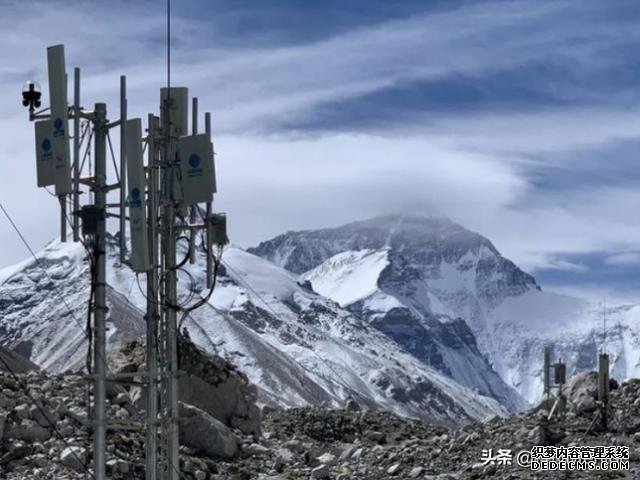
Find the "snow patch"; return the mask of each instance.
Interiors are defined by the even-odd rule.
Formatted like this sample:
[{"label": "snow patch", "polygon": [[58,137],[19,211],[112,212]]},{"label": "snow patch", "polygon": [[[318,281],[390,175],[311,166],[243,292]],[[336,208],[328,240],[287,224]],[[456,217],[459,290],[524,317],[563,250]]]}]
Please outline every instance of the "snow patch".
[{"label": "snow patch", "polygon": [[380,250],[372,250],[346,251],[333,256],[317,267],[303,274],[302,278],[310,281],[314,290],[324,296],[336,301],[340,306],[344,307],[366,298],[378,291],[378,280],[381,273],[389,264],[388,253],[389,249],[385,248]]}]

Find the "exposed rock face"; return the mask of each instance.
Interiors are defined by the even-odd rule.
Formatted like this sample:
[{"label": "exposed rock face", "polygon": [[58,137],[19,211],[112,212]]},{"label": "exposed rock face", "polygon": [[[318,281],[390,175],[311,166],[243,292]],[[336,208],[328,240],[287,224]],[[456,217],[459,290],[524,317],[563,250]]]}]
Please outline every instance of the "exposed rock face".
[{"label": "exposed rock face", "polygon": [[[179,343],[179,368],[185,374],[179,378],[179,399],[186,404],[197,407],[229,427],[238,429],[244,433],[260,436],[260,412],[256,404],[257,396],[256,387],[249,382],[246,376],[226,360],[209,354],[181,336]],[[108,355],[108,360],[114,373],[145,371],[144,345],[138,342],[131,342],[113,349]],[[137,408],[141,411],[145,408],[146,394],[138,388],[133,388],[129,393]],[[112,385],[112,393],[115,399],[118,394],[117,386]],[[129,402],[125,398],[121,400],[125,405]]]}]

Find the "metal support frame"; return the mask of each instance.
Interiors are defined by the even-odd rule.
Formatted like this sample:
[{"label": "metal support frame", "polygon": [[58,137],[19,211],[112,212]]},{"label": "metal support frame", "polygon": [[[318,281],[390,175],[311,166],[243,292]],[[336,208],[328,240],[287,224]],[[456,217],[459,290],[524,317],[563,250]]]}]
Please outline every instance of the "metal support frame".
[{"label": "metal support frame", "polygon": [[73,210],[72,214],[73,236],[73,241],[78,242],[80,238],[79,229],[79,217],[78,212],[80,207],[79,202],[80,186],[79,182],[80,172],[80,69],[76,67],[74,70],[74,105],[73,126],[74,130],[73,147]]},{"label": "metal support frame", "polygon": [[[105,479],[106,414],[106,387],[105,383],[106,369],[106,315],[107,311],[106,300],[106,218],[98,221],[96,237],[95,280],[94,344],[94,371],[95,375],[94,392],[94,452],[93,463],[94,475],[97,480]],[[106,136],[107,132],[106,103],[95,103],[94,127],[95,165],[95,206],[106,210],[106,186],[107,182],[106,161]]]},{"label": "metal support frame", "polygon": [[162,135],[163,147],[161,151],[161,206],[162,210],[161,229],[161,236],[163,293],[162,312],[164,348],[164,370],[165,392],[163,405],[165,413],[164,417],[165,423],[167,476],[168,480],[179,480],[179,437],[178,414],[178,372],[177,337],[177,306],[176,239],[177,231],[175,222],[176,218],[176,210],[175,187],[177,163],[177,141],[170,118],[172,100],[169,94],[163,104],[164,114],[164,124],[162,128]]},{"label": "metal support frame", "polygon": [[157,151],[155,137],[158,128],[157,119],[153,114],[148,114],[148,123],[147,151],[148,159],[148,220],[149,250],[151,258],[151,269],[147,274],[146,355],[146,360],[148,372],[147,399],[147,411],[146,418],[147,422],[146,439],[146,471],[145,476],[146,480],[157,480],[157,451],[158,429],[157,425],[158,407],[158,373],[157,369],[158,325],[159,315],[158,276],[157,219],[158,208],[157,204],[159,191],[157,157]]},{"label": "metal support frame", "polygon": [[125,126],[127,118],[126,78],[126,76],[122,75],[120,77],[120,166],[120,198],[119,239],[119,256],[121,264],[125,262],[126,256],[126,149]]},{"label": "metal support frame", "polygon": [[[197,97],[193,97],[192,102],[192,134],[194,135],[198,133],[198,101]],[[192,231],[189,236],[189,262],[194,265],[196,258],[196,235],[194,231]],[[196,221],[197,206],[192,206],[189,210],[189,223],[193,225]]]},{"label": "metal support frame", "polygon": [[[174,187],[179,178],[178,137],[170,118],[171,89],[162,106],[165,124],[161,125],[158,117],[149,113],[147,144],[148,150],[147,187],[148,237],[151,268],[147,273],[146,357],[148,373],[143,376],[147,378],[146,480],[176,480],[180,479],[178,389],[179,375],[178,354],[177,295],[176,246],[178,235],[183,231],[190,232],[189,257],[194,264],[196,256],[196,230],[205,229],[208,252],[206,256],[206,284],[209,289],[213,284],[212,222],[212,201],[206,202],[206,218],[204,222],[197,222],[198,206],[189,208],[189,222],[177,221],[181,207]],[[106,432],[107,428],[106,403],[106,322],[108,310],[106,300],[106,223],[109,216],[119,217],[119,251],[121,264],[126,260],[126,147],[125,128],[127,118],[126,76],[120,76],[120,115],[117,121],[108,123],[106,103],[96,103],[93,112],[85,112],[80,105],[80,69],[75,67],[73,107],[66,112],[74,122],[71,202],[73,210],[72,232],[74,241],[79,241],[82,226],[82,235],[93,240],[93,360],[94,368],[90,378],[93,383],[93,445],[92,476],[97,480],[106,480]],[[81,178],[81,119],[89,121],[93,128],[93,143],[95,170],[92,176]],[[120,125],[120,159],[119,167],[120,182],[107,184],[107,160],[108,130]],[[60,237],[63,242],[67,240],[67,194],[58,196],[60,204]],[[80,206],[80,186],[89,186],[93,205]],[[192,98],[192,133],[198,134],[198,98]],[[29,120],[48,119],[47,109],[37,112],[30,108]],[[118,203],[107,204],[108,192],[120,188]],[[208,111],[205,115],[205,131],[211,139],[211,115]],[[118,214],[106,212],[110,208],[120,209]],[[128,428],[123,424],[117,423],[118,428]],[[83,214],[83,222],[78,218],[81,210]],[[92,144],[89,136],[88,153]]]},{"label": "metal support frame", "polygon": [[[213,254],[210,250],[212,242],[212,235],[210,218],[212,213],[212,202],[206,202],[206,243],[207,247],[206,264],[206,286],[209,290],[213,284]],[[212,131],[211,126],[211,112],[205,112],[205,133],[211,138]]]},{"label": "metal support frame", "polygon": [[66,242],[67,240],[66,217],[67,219],[66,206],[66,195],[58,195],[59,204],[60,208],[60,236],[61,242]]}]

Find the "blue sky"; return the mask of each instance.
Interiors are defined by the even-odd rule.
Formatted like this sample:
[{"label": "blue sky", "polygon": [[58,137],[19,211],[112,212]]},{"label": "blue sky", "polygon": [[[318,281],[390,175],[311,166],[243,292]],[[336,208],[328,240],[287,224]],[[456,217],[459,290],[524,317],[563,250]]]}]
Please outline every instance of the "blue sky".
[{"label": "blue sky", "polygon": [[[232,240],[245,247],[286,230],[327,226],[385,213],[407,211],[447,216],[489,237],[505,255],[536,276],[545,288],[592,296],[637,300],[640,263],[637,156],[640,139],[640,9],[636,1],[365,1],[186,0],[174,2],[173,83],[187,85],[213,115],[220,192],[215,205],[229,214]],[[12,181],[3,181],[0,197],[37,249],[56,234],[56,201],[35,187],[31,128],[19,103],[19,89],[26,78],[37,78],[46,89],[45,46],[65,42],[68,68],[83,67],[83,104],[106,100],[116,116],[118,76],[128,74],[130,114],[142,116],[157,109],[158,89],[164,81],[164,1],[106,2],[73,1],[21,2],[0,0],[0,103],[2,107],[0,165]],[[0,231],[0,267],[25,257],[25,252],[5,223]]]}]

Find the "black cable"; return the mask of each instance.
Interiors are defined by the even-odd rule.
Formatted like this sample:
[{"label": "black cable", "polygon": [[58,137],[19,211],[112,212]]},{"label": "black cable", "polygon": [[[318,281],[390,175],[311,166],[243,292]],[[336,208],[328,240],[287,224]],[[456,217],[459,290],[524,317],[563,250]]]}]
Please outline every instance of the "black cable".
[{"label": "black cable", "polygon": [[[4,207],[0,201],[0,208],[3,212],[20,238],[23,243],[30,253],[38,266],[44,273],[51,283],[55,283],[34,252],[22,234],[13,220]],[[73,311],[67,302],[64,296],[61,296],[61,299],[74,321],[80,329],[82,329],[82,325],[74,314]]]},{"label": "black cable", "polygon": [[183,310],[183,315],[178,324],[178,332],[180,332],[184,321],[191,312],[196,309],[200,307],[209,301],[216,286],[217,282],[219,268],[221,255],[218,258],[214,257],[214,270],[213,275],[212,284],[206,296],[197,302],[192,306],[188,308]]},{"label": "black cable", "polygon": [[95,294],[97,279],[97,258],[99,254],[97,243],[94,246],[93,254],[90,258],[90,292],[87,316],[86,330],[87,332],[88,344],[86,362],[86,367],[89,374],[92,374],[91,362],[92,358],[92,350],[93,346],[92,337],[91,316],[93,307],[93,301]]}]

